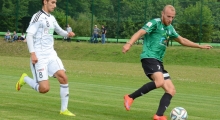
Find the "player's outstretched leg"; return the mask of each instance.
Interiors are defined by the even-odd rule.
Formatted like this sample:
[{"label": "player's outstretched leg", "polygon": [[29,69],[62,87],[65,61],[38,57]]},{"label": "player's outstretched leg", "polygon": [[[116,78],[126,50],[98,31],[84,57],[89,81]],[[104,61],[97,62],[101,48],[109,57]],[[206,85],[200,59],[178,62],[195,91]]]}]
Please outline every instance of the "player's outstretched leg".
[{"label": "player's outstretched leg", "polygon": [[124,98],[124,105],[126,110],[129,111],[131,106],[133,102],[133,99],[128,96],[130,95],[125,95]]},{"label": "player's outstretched leg", "polygon": [[165,116],[159,116],[155,114],[153,117],[153,120],[167,120],[167,117]]},{"label": "player's outstretched leg", "polygon": [[25,86],[26,82],[24,81],[24,77],[29,76],[25,73],[23,73],[20,78],[16,84],[16,90],[19,91],[24,84]]},{"label": "player's outstretched leg", "polygon": [[60,113],[62,115],[71,116],[75,116],[75,114],[71,113],[68,109],[62,112],[61,110]]}]

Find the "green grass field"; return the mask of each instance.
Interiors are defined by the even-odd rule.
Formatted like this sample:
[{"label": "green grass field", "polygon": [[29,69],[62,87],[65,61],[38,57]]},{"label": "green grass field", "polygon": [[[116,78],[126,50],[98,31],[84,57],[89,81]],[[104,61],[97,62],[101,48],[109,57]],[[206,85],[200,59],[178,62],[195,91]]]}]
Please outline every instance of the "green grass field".
[{"label": "green grass field", "polygon": [[[134,45],[130,51],[126,54],[121,53],[122,44],[115,44],[111,43],[103,45],[99,44],[91,44],[83,42],[78,43],[74,42],[70,43],[58,41],[55,42],[55,47],[66,69],[69,80],[70,91],[69,110],[76,114],[76,117],[68,117],[59,115],[60,106],[59,87],[58,81],[54,78],[50,78],[51,90],[46,94],[40,94],[31,89],[27,84],[19,92],[15,91],[15,84],[20,77],[21,73],[25,72],[31,76],[29,65],[29,56],[26,43],[14,42],[16,43],[7,43],[0,39],[0,96],[0,120],[68,120],[72,119],[77,120],[151,120],[157,109],[160,98],[163,93],[162,89],[157,89],[142,97],[136,99],[133,104],[130,111],[125,111],[123,104],[123,98],[124,94],[130,93],[149,81],[145,76],[139,61],[139,55],[141,51],[141,45]],[[172,108],[179,106],[184,107],[187,111],[189,116],[188,120],[219,120],[220,116],[220,91],[219,87],[220,83],[219,78],[220,65],[219,48],[214,48],[211,50],[202,50],[183,47],[168,47],[167,54],[164,61],[165,68],[168,70],[176,87],[177,93],[171,102],[171,104],[165,113],[168,117]]]}]

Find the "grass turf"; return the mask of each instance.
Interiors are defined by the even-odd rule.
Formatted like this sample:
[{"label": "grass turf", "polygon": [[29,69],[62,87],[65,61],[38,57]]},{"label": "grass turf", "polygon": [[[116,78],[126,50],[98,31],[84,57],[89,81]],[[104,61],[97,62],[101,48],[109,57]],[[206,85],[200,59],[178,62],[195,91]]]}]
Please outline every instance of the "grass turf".
[{"label": "grass turf", "polygon": [[[27,84],[19,92],[15,91],[15,84],[19,78],[22,72],[26,72],[31,76],[29,68],[29,60],[26,46],[22,43],[1,43],[0,71],[1,87],[0,92],[1,96],[0,101],[0,115],[2,120],[58,120],[64,119],[87,120],[150,120],[157,109],[160,98],[163,93],[162,89],[155,90],[146,95],[135,100],[129,112],[124,110],[123,103],[123,95],[134,91],[145,83],[149,81],[145,76],[137,57],[139,57],[139,53],[135,53],[140,49],[140,46],[133,46],[132,50],[128,54],[124,55],[120,54],[122,44],[106,44],[105,46],[99,45],[93,45],[86,43],[73,43],[69,44],[56,42],[55,45],[67,71],[67,74],[69,79],[70,93],[69,110],[76,114],[76,117],[68,117],[59,115],[60,105],[59,88],[59,84],[57,80],[53,78],[50,79],[51,90],[46,94],[40,94],[31,89]],[[172,100],[171,104],[165,113],[168,116],[171,109],[177,106],[185,107],[189,115],[189,120],[218,120],[220,116],[218,113],[220,109],[219,80],[219,63],[214,59],[211,61],[216,62],[216,67],[213,63],[207,64],[197,64],[202,61],[194,62],[197,60],[186,60],[186,62],[181,64],[172,64],[171,57],[175,58],[172,53],[168,53],[169,57],[166,57],[166,62],[165,67],[169,72],[178,92]],[[103,48],[107,49],[106,53],[113,53],[117,50],[113,47],[121,48],[117,51],[119,57],[117,61],[112,58],[110,56],[105,59],[98,59],[106,52],[102,52]],[[206,61],[206,51],[201,52],[190,48],[184,48],[180,54],[183,52],[192,51],[188,54],[195,54],[200,52],[201,56],[203,55]],[[85,49],[78,49],[75,59],[73,58],[74,54],[68,57],[77,44],[79,48],[84,48],[86,45]],[[183,58],[176,58],[177,61],[183,61],[190,58],[183,56]],[[97,51],[96,56],[94,55],[88,54],[90,50]],[[182,47],[171,47],[172,51],[176,51]],[[219,49],[215,49],[209,52],[212,54],[219,51]],[[124,57],[129,57],[132,62],[124,62],[126,61]],[[24,46],[19,51],[13,49],[20,48],[17,46]],[[77,54],[82,55],[87,54],[89,59],[85,56],[79,57]],[[9,48],[7,54],[1,52],[7,51],[3,48]],[[8,47],[14,44],[14,48]],[[66,50],[65,45],[70,49]],[[192,61],[195,65],[190,65]],[[98,58],[92,58],[91,56],[96,57]],[[212,57],[219,57],[216,55]]]}]

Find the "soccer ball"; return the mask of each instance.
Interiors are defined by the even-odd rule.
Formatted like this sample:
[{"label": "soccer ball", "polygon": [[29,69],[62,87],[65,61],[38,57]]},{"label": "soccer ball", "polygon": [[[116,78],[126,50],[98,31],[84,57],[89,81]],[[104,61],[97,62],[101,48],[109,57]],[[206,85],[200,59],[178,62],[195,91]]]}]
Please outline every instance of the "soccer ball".
[{"label": "soccer ball", "polygon": [[171,120],[187,120],[188,116],[187,112],[184,108],[180,107],[176,107],[173,109],[172,110],[170,114]]}]

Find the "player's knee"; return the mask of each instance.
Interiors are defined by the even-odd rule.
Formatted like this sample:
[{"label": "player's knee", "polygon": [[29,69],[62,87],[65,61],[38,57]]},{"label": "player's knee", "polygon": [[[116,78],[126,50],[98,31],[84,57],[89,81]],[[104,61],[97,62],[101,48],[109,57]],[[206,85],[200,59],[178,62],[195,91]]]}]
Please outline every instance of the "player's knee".
[{"label": "player's knee", "polygon": [[172,88],[167,91],[167,92],[173,96],[176,94],[176,89],[174,88]]},{"label": "player's knee", "polygon": [[67,84],[68,82],[67,76],[63,76],[59,78],[60,85],[61,84]]},{"label": "player's knee", "polygon": [[68,79],[64,71],[60,71],[56,72],[54,76],[57,78],[61,85],[62,84],[67,84],[68,83]]},{"label": "player's knee", "polygon": [[172,91],[172,94],[170,95],[174,96],[176,94],[176,90],[175,87]]},{"label": "player's knee", "polygon": [[43,86],[39,87],[39,92],[42,93],[47,93],[49,90],[50,89],[49,86]]},{"label": "player's knee", "polygon": [[155,82],[157,88],[158,88],[163,86],[164,82],[164,80],[158,80],[156,81]]}]

